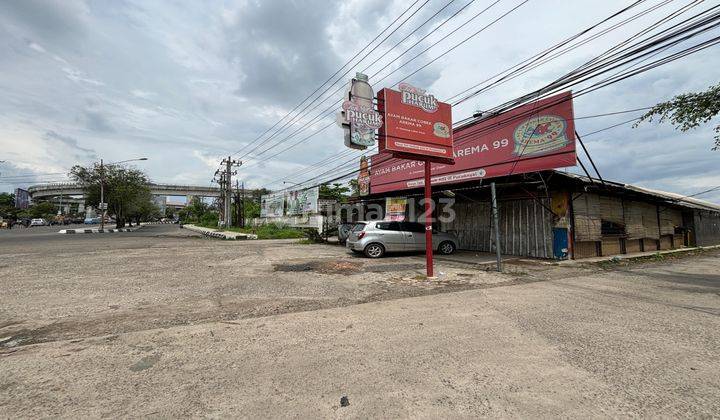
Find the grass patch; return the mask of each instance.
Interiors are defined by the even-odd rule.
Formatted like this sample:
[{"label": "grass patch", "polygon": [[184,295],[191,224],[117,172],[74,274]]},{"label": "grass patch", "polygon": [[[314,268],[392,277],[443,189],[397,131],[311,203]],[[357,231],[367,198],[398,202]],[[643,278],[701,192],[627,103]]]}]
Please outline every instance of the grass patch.
[{"label": "grass patch", "polygon": [[254,227],[247,227],[245,228],[233,227],[226,229],[229,231],[253,234],[257,235],[259,239],[286,239],[305,238],[306,236],[302,229],[285,226],[274,224],[267,224]]}]

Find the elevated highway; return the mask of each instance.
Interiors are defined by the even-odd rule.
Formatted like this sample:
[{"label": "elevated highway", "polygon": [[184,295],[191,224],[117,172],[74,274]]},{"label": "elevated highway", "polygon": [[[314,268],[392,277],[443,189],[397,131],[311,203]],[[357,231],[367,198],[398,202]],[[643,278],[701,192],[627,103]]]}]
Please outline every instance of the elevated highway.
[{"label": "elevated highway", "polygon": [[[184,185],[160,184],[151,183],[149,186],[152,194],[158,196],[217,197],[221,197],[221,191],[219,187]],[[47,200],[55,197],[64,196],[80,196],[84,195],[84,191],[81,185],[77,183],[50,183],[29,186],[28,191],[33,200]]]}]

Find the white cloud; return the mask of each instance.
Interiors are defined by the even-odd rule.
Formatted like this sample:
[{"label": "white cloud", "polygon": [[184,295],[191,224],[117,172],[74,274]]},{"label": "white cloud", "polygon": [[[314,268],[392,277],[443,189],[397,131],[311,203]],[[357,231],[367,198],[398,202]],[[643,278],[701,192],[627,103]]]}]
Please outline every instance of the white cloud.
[{"label": "white cloud", "polygon": [[[408,7],[408,1],[354,0],[343,2],[225,2],[221,0],[170,5],[137,0],[88,2],[77,0],[0,2],[0,92],[0,149],[20,167],[34,171],[65,170],[74,163],[89,163],[87,150],[110,161],[148,155],[143,166],[154,181],[207,184],[223,156],[242,149],[274,124]],[[627,1],[611,0],[607,2],[548,0],[541,5],[530,2],[505,19],[411,78],[410,82],[429,88],[441,100],[517,63],[627,5]],[[669,127],[646,124],[634,130],[626,125],[589,138],[587,144],[603,175],[611,179],[689,194],[710,187],[720,173],[709,127],[682,134]],[[717,82],[720,59],[716,47],[583,97],[574,102],[577,116],[648,106],[686,91],[699,90]],[[238,171],[248,185],[261,186],[298,172],[306,166],[344,150],[340,130],[334,126],[283,154],[275,153],[313,132],[308,129],[287,140],[289,135],[340,98],[327,93],[325,102],[296,124],[289,124],[280,135],[262,137],[260,151],[275,143],[279,144],[260,158],[273,158],[255,165],[253,156],[245,157],[247,167]],[[537,88],[690,1],[673,2],[594,41],[454,108],[455,120]],[[432,1],[367,59],[342,70],[352,74],[369,66],[368,74],[378,72],[403,50],[386,50],[446,3]],[[385,80],[396,82],[484,25],[511,5],[502,3]],[[381,73],[381,77],[482,10],[488,4],[477,2]],[[437,18],[402,44],[406,48],[467,2],[454,3]],[[596,130],[625,118],[621,116],[577,121],[580,133]],[[72,154],[53,146],[53,141],[76,146]],[[321,128],[331,118],[312,125]],[[695,11],[711,6],[700,3]]]}]

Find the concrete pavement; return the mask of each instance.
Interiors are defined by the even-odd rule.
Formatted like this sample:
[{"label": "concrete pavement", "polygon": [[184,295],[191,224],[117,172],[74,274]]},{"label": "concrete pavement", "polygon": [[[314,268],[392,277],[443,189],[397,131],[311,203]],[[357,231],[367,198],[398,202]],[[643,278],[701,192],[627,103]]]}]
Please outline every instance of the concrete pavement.
[{"label": "concrete pavement", "polygon": [[[3,305],[0,309],[0,405],[6,417],[401,417],[719,417],[720,378],[717,374],[720,344],[720,269],[717,250],[669,262],[648,262],[609,269],[597,267],[518,267],[513,275],[479,272],[447,265],[448,278],[433,286],[412,278],[418,256],[384,258],[380,271],[367,264],[351,269],[347,262],[368,261],[341,254],[339,248],[266,241],[230,242],[174,237],[171,230],[162,235],[121,238],[116,242],[70,240],[62,244],[44,243],[25,254],[14,254],[13,261],[38,264],[34,272],[25,275],[1,262]],[[89,243],[104,245],[83,254],[84,273],[74,276],[56,269],[69,248],[77,252]],[[333,264],[317,268],[302,253]],[[31,339],[8,346],[7,336]],[[15,248],[0,241],[0,255]],[[470,277],[467,291],[454,286]],[[347,396],[351,405],[341,408],[340,397]],[[351,272],[337,274],[332,267]],[[236,313],[240,301],[246,309]]]}]

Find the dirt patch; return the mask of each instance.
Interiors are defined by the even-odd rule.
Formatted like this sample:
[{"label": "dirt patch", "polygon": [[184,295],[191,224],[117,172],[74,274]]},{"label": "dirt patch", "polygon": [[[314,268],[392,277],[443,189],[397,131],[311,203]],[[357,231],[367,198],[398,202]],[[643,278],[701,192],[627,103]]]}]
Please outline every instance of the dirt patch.
[{"label": "dirt patch", "polygon": [[272,267],[274,271],[287,272],[314,272],[322,274],[346,274],[357,273],[361,271],[363,264],[358,262],[343,260],[331,260],[329,261],[314,261],[298,263],[276,264]]}]

